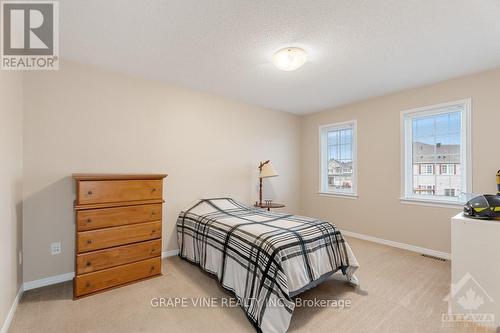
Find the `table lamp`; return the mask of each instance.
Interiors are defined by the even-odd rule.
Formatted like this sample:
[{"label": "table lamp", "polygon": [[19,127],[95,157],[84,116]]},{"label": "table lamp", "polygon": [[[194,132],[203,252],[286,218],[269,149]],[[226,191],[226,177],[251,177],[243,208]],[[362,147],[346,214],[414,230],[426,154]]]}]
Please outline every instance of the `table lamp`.
[{"label": "table lamp", "polygon": [[268,178],[278,176],[278,174],[269,159],[268,161],[260,162],[259,167],[259,178],[260,182],[259,193],[259,204],[262,205],[262,189],[263,183],[262,179],[264,178]]}]

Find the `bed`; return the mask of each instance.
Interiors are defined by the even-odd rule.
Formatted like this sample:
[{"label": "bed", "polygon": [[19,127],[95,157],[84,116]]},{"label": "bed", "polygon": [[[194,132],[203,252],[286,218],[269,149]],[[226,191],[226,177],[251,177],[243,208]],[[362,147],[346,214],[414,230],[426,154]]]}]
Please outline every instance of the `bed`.
[{"label": "bed", "polygon": [[351,249],[336,226],[328,222],[307,217],[277,213],[251,207],[240,203],[230,198],[201,199],[180,213],[177,222],[177,232],[181,258],[200,266],[203,270],[216,276],[221,286],[237,298],[247,317],[259,333],[282,333],[287,331],[295,305],[294,297],[328,279],[336,272],[342,273],[346,280],[354,284],[358,283],[354,273],[359,266]]}]

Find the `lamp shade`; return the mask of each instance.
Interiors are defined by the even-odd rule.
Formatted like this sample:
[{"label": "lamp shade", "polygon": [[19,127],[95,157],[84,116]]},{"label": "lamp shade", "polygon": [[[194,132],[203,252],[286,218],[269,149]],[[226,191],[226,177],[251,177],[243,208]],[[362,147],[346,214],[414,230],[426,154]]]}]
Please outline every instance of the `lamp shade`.
[{"label": "lamp shade", "polygon": [[274,168],[271,162],[268,162],[262,166],[259,177],[262,178],[266,178],[278,176],[278,174],[276,170]]}]

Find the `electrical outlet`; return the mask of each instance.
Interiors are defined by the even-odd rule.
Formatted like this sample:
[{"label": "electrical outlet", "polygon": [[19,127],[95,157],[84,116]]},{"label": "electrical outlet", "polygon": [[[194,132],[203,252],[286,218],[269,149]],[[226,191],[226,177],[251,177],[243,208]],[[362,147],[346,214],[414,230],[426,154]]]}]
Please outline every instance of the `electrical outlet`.
[{"label": "electrical outlet", "polygon": [[51,245],[51,255],[57,255],[61,253],[61,242],[52,242]]}]

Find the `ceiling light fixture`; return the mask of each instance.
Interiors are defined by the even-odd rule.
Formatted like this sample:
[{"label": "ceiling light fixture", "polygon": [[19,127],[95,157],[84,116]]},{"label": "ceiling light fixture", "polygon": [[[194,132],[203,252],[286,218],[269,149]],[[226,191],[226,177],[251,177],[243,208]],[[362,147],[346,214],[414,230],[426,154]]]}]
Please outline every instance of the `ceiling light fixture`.
[{"label": "ceiling light fixture", "polygon": [[297,69],[301,67],[307,60],[307,53],[302,48],[294,47],[288,47],[280,50],[275,53],[273,57],[273,64],[279,69],[285,71],[292,71]]}]

